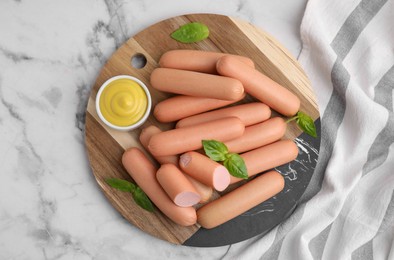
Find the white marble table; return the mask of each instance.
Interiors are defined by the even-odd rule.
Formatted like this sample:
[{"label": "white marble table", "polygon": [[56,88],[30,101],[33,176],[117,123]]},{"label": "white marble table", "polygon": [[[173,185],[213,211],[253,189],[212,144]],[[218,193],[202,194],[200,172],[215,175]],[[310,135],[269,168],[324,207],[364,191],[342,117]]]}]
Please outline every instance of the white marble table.
[{"label": "white marble table", "polygon": [[146,0],[134,1],[88,0],[84,1],[4,0],[0,2],[0,222],[0,259],[218,259],[225,255],[227,259],[244,249],[249,240],[230,246],[211,248],[195,248],[173,245],[149,236],[124,220],[105,198],[91,174],[84,146],[84,114],[90,90],[100,69],[116,48],[132,35],[160,20],[187,13],[216,13],[242,18],[269,32],[287,47],[297,57],[301,49],[299,27],[307,0],[242,0],[188,1],[174,0],[162,1]]}]

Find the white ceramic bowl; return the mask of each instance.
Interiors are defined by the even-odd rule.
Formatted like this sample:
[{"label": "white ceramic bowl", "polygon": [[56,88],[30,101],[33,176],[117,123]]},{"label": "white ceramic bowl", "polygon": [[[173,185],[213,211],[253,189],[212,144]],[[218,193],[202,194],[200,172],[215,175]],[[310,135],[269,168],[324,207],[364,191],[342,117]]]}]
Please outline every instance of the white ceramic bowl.
[{"label": "white ceramic bowl", "polygon": [[[146,85],[140,80],[134,77],[126,75],[121,75],[110,78],[106,81],[100,88],[97,94],[95,104],[96,102],[96,110],[99,117],[105,124],[111,128],[122,131],[127,131],[135,129],[139,127],[146,121],[149,116],[151,109],[152,104],[151,97],[150,93]],[[129,79],[134,81],[140,85],[144,91],[146,95],[147,99],[147,108],[142,118],[135,123],[129,126],[118,126],[111,123],[105,119],[101,112],[99,103],[101,95],[104,89],[112,82],[119,79]]]}]

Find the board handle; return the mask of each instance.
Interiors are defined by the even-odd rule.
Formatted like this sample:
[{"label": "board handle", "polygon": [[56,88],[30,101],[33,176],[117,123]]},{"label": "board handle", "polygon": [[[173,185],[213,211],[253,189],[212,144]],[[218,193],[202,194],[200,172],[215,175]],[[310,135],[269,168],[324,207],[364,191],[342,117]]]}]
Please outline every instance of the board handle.
[{"label": "board handle", "polygon": [[141,69],[145,67],[147,63],[147,59],[145,55],[142,53],[138,52],[131,56],[130,63],[132,67],[132,68],[137,69]]}]

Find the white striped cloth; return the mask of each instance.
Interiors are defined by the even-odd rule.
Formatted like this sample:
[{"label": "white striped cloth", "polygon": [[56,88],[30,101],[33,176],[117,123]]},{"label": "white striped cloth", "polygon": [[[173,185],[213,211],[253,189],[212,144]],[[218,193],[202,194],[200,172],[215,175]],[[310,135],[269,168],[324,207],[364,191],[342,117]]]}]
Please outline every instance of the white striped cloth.
[{"label": "white striped cloth", "polygon": [[240,259],[336,259],[394,259],[394,115],[393,111],[394,81],[394,0],[309,0],[301,27],[303,47],[299,60],[311,81],[318,99],[321,116],[322,140],[318,164],[311,182],[302,198],[301,203],[292,216],[265,236],[255,238],[244,243],[233,245],[229,252],[231,256]]}]

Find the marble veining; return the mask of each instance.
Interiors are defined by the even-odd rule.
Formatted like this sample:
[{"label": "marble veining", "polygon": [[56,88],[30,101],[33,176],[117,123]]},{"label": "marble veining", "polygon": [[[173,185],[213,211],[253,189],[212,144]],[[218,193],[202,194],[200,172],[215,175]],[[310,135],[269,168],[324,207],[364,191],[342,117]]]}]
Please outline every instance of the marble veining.
[{"label": "marble veining", "polygon": [[274,205],[275,205],[273,201],[277,198],[275,197],[273,197],[272,200],[262,203],[261,207],[260,207],[257,209],[253,209],[246,212],[240,215],[240,216],[247,217],[253,216],[259,214],[266,212],[272,212],[276,209],[274,209]]},{"label": "marble veining", "polygon": [[[212,248],[198,248],[172,245],[146,234],[123,219],[102,194],[90,170],[84,146],[84,130],[85,112],[90,90],[101,68],[114,51],[130,37],[146,27],[166,18],[187,13],[216,13],[229,15],[249,21],[271,33],[297,56],[301,48],[298,30],[306,0],[287,0],[280,3],[266,0],[202,1],[190,1],[170,0],[165,2],[154,0],[122,1],[109,0],[65,1],[55,1],[40,0],[34,1],[6,0],[0,2],[0,173],[2,180],[0,184],[0,259],[186,259],[230,259],[240,253],[229,251],[231,246]],[[267,203],[262,210],[270,210],[271,204]],[[290,173],[286,173],[289,179],[293,178]]]}]

